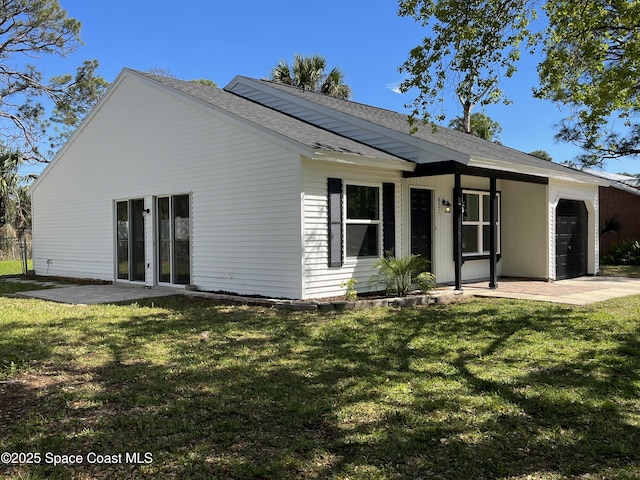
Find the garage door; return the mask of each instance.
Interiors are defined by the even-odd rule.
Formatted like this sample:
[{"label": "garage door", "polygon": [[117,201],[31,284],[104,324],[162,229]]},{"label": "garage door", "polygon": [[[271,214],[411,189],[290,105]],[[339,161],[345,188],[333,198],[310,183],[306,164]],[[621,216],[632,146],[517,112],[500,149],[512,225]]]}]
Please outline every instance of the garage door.
[{"label": "garage door", "polygon": [[560,200],[556,210],[556,279],[564,279],[587,275],[588,233],[588,213],[584,202],[571,200]]}]

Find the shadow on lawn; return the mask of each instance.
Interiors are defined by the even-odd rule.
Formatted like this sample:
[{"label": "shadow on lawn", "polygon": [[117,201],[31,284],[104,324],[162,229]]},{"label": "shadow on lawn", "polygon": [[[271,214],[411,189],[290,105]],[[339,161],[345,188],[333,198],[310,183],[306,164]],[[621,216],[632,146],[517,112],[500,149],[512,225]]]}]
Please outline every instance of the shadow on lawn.
[{"label": "shadow on lawn", "polygon": [[[618,335],[615,350],[601,350],[592,342],[593,332],[569,327],[581,311],[534,303],[506,316],[500,302],[483,302],[481,308],[454,307],[358,312],[340,316],[279,313],[256,309],[221,308],[201,302],[165,300],[182,314],[165,317],[133,315],[118,324],[118,335],[88,331],[77,343],[106,346],[112,359],[93,368],[67,369],[65,380],[49,388],[45,397],[31,398],[32,410],[2,432],[4,449],[64,453],[152,452],[154,461],[147,465],[83,465],[76,467],[38,466],[34,479],[87,475],[199,478],[521,478],[572,478],[590,474],[598,478],[629,478],[640,471],[640,431],[637,426],[639,354],[638,331]],[[579,354],[546,362],[518,357],[528,352],[517,347],[540,333],[552,343],[569,334],[584,342]],[[150,362],[141,352],[145,349],[164,348],[164,361]]]}]

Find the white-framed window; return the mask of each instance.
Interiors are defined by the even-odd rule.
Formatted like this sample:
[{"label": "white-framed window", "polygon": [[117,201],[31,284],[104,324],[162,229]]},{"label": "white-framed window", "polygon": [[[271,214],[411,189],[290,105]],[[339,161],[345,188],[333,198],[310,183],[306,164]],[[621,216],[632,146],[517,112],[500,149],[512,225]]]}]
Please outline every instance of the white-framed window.
[{"label": "white-framed window", "polygon": [[[490,253],[490,193],[485,191],[463,190],[463,206],[462,239],[462,251],[464,256],[487,255]],[[497,227],[497,253],[500,253],[500,195],[498,192]]]},{"label": "white-framed window", "polygon": [[379,257],[381,248],[381,201],[380,186],[357,184],[347,184],[345,194],[345,245],[347,258]]}]

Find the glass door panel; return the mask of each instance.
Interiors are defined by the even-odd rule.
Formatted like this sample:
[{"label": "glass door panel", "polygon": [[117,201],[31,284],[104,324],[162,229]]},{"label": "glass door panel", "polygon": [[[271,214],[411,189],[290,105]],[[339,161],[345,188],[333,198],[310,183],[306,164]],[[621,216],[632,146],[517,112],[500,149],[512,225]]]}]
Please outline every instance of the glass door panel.
[{"label": "glass door panel", "polygon": [[129,279],[129,233],[128,210],[128,202],[124,201],[122,202],[118,202],[116,207],[117,211],[116,227],[117,243],[117,278],[127,280]]},{"label": "glass door panel", "polygon": [[173,197],[174,211],[174,283],[179,284],[190,284],[190,218],[189,195],[179,195]]},{"label": "glass door panel", "polygon": [[144,199],[130,200],[130,218],[131,240],[130,279],[134,281],[145,281],[145,248],[144,225]]},{"label": "glass door panel", "polygon": [[169,197],[157,198],[157,214],[158,218],[157,222],[158,250],[158,281],[162,283],[171,283],[171,233],[170,206]]},{"label": "glass door panel", "polygon": [[181,284],[185,285],[190,283],[190,195],[177,195],[157,198],[157,246],[158,282],[165,283]]},{"label": "glass door panel", "polygon": [[145,260],[144,199],[134,199],[126,201],[120,201],[116,203],[116,243],[117,279],[135,281],[145,281]]}]

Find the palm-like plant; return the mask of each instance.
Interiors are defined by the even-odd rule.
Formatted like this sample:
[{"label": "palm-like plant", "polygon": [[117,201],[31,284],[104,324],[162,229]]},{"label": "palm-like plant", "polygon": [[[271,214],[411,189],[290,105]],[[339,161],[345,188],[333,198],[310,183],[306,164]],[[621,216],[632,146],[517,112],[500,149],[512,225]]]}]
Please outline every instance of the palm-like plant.
[{"label": "palm-like plant", "polygon": [[270,80],[281,83],[316,92],[322,93],[340,98],[347,99],[351,96],[351,90],[349,86],[344,83],[345,75],[338,67],[333,68],[329,73],[325,73],[326,69],[326,60],[323,56],[315,55],[308,57],[296,54],[293,62],[291,66],[282,59],[271,71]]},{"label": "palm-like plant", "polygon": [[370,278],[370,285],[376,288],[380,284],[384,284],[386,288],[387,293],[402,296],[406,296],[413,280],[414,276],[424,271],[427,267],[429,262],[419,255],[411,255],[404,257],[395,257],[392,251],[387,251],[384,256],[376,262],[375,267],[378,271]]}]

